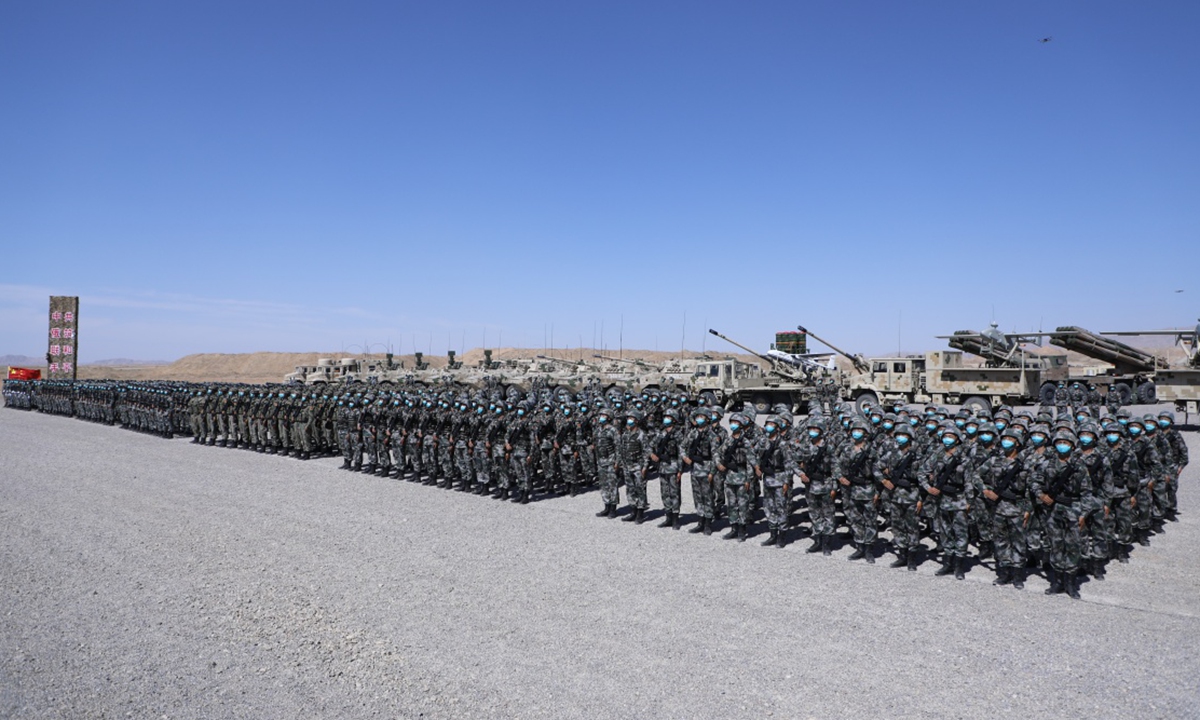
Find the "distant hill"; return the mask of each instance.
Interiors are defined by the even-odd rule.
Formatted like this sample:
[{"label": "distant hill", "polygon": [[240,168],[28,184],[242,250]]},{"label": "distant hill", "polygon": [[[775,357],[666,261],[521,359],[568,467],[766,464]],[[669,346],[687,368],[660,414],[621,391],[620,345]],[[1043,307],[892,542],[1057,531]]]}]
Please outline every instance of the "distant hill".
[{"label": "distant hill", "polygon": [[159,360],[137,360],[125,358],[113,358],[81,363],[81,366],[154,366],[169,365],[173,361]]},{"label": "distant hill", "polygon": [[44,357],[39,357],[20,355],[5,355],[0,357],[0,365],[4,366],[35,367],[40,367],[45,365],[45,361]]}]

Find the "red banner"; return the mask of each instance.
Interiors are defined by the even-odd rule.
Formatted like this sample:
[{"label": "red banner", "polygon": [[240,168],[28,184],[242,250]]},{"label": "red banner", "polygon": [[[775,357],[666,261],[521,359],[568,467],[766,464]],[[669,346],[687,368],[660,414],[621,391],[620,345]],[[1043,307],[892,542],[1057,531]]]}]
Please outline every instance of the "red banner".
[{"label": "red banner", "polygon": [[16,367],[8,367],[8,379],[17,380],[37,380],[41,379],[41,371],[38,369],[32,369]]}]

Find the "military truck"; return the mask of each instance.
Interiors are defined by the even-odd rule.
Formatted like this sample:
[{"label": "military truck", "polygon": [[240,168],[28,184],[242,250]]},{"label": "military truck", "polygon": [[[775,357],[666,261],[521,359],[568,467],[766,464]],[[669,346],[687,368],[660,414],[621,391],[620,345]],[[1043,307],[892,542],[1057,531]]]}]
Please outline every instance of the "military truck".
[{"label": "military truck", "polygon": [[1103,335],[1158,336],[1174,336],[1176,345],[1187,353],[1184,363],[1169,365],[1164,369],[1156,370],[1153,378],[1156,401],[1174,404],[1175,411],[1184,415],[1184,423],[1189,422],[1191,415],[1200,414],[1200,323],[1193,329],[1146,331],[1107,332]]},{"label": "military truck", "polygon": [[973,406],[988,413],[998,404],[1019,405],[1037,404],[1041,401],[1043,387],[1048,385],[1052,388],[1057,382],[1069,378],[1065,355],[1031,355],[1018,346],[1010,361],[999,367],[971,367],[964,364],[962,350],[933,351],[918,355],[867,358],[849,354],[808,331],[810,336],[851,360],[856,370],[842,377],[842,396],[862,408],[883,402],[926,403]]},{"label": "military truck", "polygon": [[807,412],[808,403],[820,396],[819,385],[822,380],[833,377],[835,372],[823,367],[794,366],[776,357],[759,353],[710,328],[709,333],[720,338],[762,360],[766,366],[766,370],[755,364],[732,359],[699,362],[687,386],[690,390],[705,395],[728,408],[736,408],[748,403],[759,413],[768,412],[775,405],[784,404],[794,412]]}]

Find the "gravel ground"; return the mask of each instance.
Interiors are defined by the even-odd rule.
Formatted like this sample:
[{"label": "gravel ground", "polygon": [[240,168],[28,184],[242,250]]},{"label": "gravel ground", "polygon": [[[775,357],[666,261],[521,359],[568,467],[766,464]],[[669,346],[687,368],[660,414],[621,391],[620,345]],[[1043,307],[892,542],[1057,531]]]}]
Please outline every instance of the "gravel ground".
[{"label": "gravel ground", "polygon": [[[0,718],[328,718],[683,718],[1200,717],[1200,516],[1199,461],[1185,472],[1180,496],[1182,519],[1125,565],[1112,564],[1107,581],[1085,583],[1082,601],[1043,596],[1044,580],[1032,578],[1024,591],[991,586],[992,572],[976,567],[964,582],[934,577],[932,562],[916,573],[846,562],[847,548],[829,558],[804,554],[802,541],[780,549],[595,518],[597,493],[520,505],[339,471],[334,458],[307,462],[170,441],[64,418],[0,409]],[[1200,438],[1189,432],[1192,457],[1200,459]]]}]

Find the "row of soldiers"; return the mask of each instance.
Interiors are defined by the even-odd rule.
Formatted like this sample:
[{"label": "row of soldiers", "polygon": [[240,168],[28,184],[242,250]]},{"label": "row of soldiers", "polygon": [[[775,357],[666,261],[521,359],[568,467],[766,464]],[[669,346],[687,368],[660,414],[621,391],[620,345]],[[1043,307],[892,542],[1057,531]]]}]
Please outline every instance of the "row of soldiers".
[{"label": "row of soldiers", "polygon": [[70,416],[104,424],[115,425],[168,438],[189,432],[184,409],[194,384],[175,381],[135,381],[92,380],[86,381],[52,380],[14,380],[4,381],[3,392],[6,407],[39,411],[43,413]]},{"label": "row of soldiers", "polygon": [[[688,475],[696,518],[692,532],[711,534],[718,520],[728,519],[727,538],[745,540],[761,509],[769,545],[784,546],[796,524],[814,541],[808,551],[829,554],[840,523],[848,527],[854,558],[873,563],[881,548],[880,530],[889,532],[895,567],[917,568],[924,538],[931,538],[942,564],[937,573],[962,578],[970,566],[972,544],[979,559],[995,556],[996,583],[1022,587],[1028,567],[1041,567],[1051,581],[1050,590],[1077,597],[1081,571],[1102,580],[1109,560],[1127,562],[1132,544],[1143,544],[1175,516],[1178,477],[1189,458],[1171,412],[1137,418],[1122,408],[1102,419],[1089,402],[1032,412],[1000,407],[994,415],[965,408],[953,414],[934,406],[917,410],[815,403],[799,424],[784,406],[758,419],[751,408],[731,415],[687,393],[571,392],[541,386],[529,392],[495,386],[475,391],[449,386],[303,388],[197,385],[186,388],[186,413],[195,442],[310,457],[340,453],[345,469],[410,479],[526,503],[541,493],[576,493],[598,484],[605,517],[617,517],[624,486],[629,522],[644,523],[650,508],[648,482],[657,479],[665,527],[680,528],[683,475]],[[76,392],[76,413],[112,423],[112,407]],[[5,384],[6,402],[19,408],[26,388]],[[40,408],[54,413],[60,392],[38,392]]]}]

